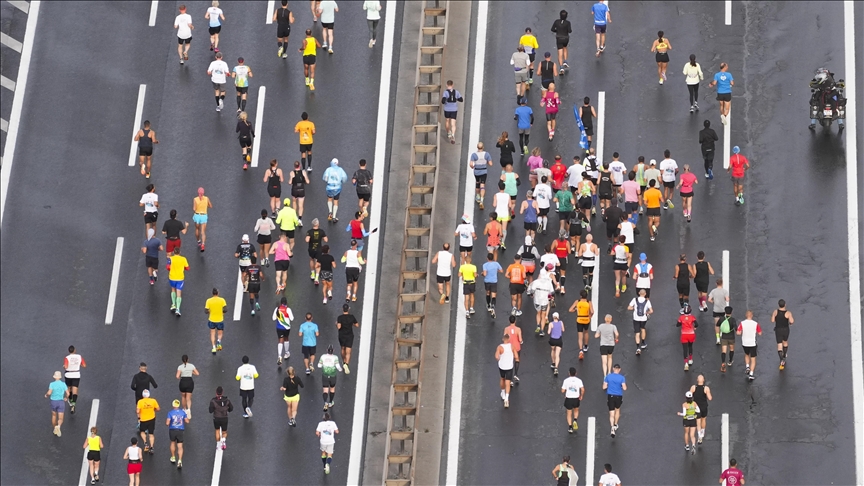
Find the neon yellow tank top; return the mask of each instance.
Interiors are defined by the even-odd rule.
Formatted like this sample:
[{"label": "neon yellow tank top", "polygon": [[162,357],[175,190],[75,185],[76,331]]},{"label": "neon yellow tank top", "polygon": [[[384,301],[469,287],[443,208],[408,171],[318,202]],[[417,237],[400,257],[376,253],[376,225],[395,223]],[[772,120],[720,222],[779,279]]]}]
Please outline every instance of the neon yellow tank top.
[{"label": "neon yellow tank top", "polygon": [[90,436],[92,437],[88,437],[88,447],[90,451],[100,451],[100,437],[98,436]]},{"label": "neon yellow tank top", "polygon": [[303,56],[316,55],[317,51],[316,42],[315,38],[311,36],[306,37],[306,46],[303,51]]}]

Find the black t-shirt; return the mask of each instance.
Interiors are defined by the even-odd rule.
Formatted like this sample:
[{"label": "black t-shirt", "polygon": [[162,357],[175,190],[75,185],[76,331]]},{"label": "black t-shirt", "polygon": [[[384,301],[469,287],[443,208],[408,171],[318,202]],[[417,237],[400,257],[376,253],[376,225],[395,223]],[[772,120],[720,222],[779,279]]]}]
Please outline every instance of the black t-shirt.
[{"label": "black t-shirt", "polygon": [[371,187],[372,175],[370,171],[366,169],[359,169],[353,174],[353,179],[356,180],[356,192],[359,194],[371,194]]},{"label": "black t-shirt", "polygon": [[182,230],[185,229],[185,225],[181,222],[175,219],[169,219],[164,222],[162,230],[166,235],[167,238],[171,239],[175,239],[179,238]]},{"label": "black t-shirt", "polygon": [[251,258],[252,252],[252,245],[249,243],[242,243],[237,246],[235,253],[239,254],[239,259],[243,260]]},{"label": "black t-shirt", "polygon": [[339,332],[340,335],[353,335],[353,326],[358,322],[355,317],[351,314],[343,314],[337,317],[337,322],[340,325]]},{"label": "black t-shirt", "polygon": [[249,283],[260,283],[261,279],[260,266],[256,264],[252,264],[247,267],[246,271],[249,277]]},{"label": "black t-shirt", "polygon": [[607,228],[616,228],[621,221],[621,217],[623,213],[620,207],[613,204],[605,210],[604,217],[606,221]]},{"label": "black t-shirt", "polygon": [[284,392],[284,396],[289,397],[296,396],[299,392],[299,388],[304,387],[303,383],[300,378],[296,375],[293,379],[286,376],[283,380],[282,388],[285,388]]},{"label": "black t-shirt", "polygon": [[332,272],[334,268],[335,264],[335,259],[331,254],[327,253],[328,254],[322,254],[317,257],[317,261],[321,266],[321,272],[327,271]]},{"label": "black t-shirt", "polygon": [[569,34],[573,31],[569,20],[558,19],[554,21],[551,31],[555,33],[556,38],[565,39],[569,38]]},{"label": "black t-shirt", "polygon": [[725,319],[728,319],[724,316],[719,318],[718,322],[721,332],[721,338],[728,340],[735,340],[735,334],[738,325],[737,320],[733,317],[728,317],[729,324],[728,324],[730,332],[726,333],[723,332],[723,327],[722,325]]},{"label": "black t-shirt", "polygon": [[307,235],[309,238],[308,246],[310,251],[317,251],[321,248],[321,243],[326,234],[323,230],[319,228],[320,229],[311,229],[307,231]]},{"label": "black t-shirt", "polygon": [[699,132],[699,142],[703,150],[709,151],[713,151],[715,147],[715,143],[718,139],[716,132],[710,128],[705,128]]}]

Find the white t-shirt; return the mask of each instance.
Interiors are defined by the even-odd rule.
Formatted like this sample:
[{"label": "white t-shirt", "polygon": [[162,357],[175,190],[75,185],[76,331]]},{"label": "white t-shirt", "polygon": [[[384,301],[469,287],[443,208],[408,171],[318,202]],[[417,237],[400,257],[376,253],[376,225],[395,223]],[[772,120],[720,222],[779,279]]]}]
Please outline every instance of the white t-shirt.
[{"label": "white t-shirt", "polygon": [[678,170],[678,166],[675,160],[670,158],[671,159],[664,159],[660,164],[659,168],[661,172],[661,175],[663,182],[675,182],[676,178],[676,170]]},{"label": "white t-shirt", "polygon": [[437,263],[436,276],[447,277],[452,275],[452,261],[454,257],[453,254],[446,250],[442,250],[437,253]]},{"label": "white t-shirt", "polygon": [[380,20],[380,11],[382,7],[378,0],[368,0],[364,2],[363,8],[367,13],[367,20]]},{"label": "white t-shirt", "polygon": [[192,34],[191,26],[192,24],[192,17],[187,13],[176,15],[174,25],[178,28],[177,33],[178,38],[183,39],[187,39],[191,38]]},{"label": "white t-shirt", "polygon": [[335,444],[335,432],[338,431],[338,428],[334,421],[330,421],[320,421],[317,427],[316,431],[320,433],[320,443],[323,447],[323,445],[330,445]]},{"label": "white t-shirt", "polygon": [[552,263],[557,268],[560,264],[560,259],[553,253],[545,253],[540,259],[541,264],[541,268],[545,268],[546,264]]},{"label": "white t-shirt", "polygon": [[155,193],[148,193],[143,194],[139,203],[144,203],[144,212],[157,212],[159,208],[155,205],[158,203],[158,195]]},{"label": "white t-shirt", "polygon": [[626,220],[620,223],[620,235],[625,235],[625,244],[630,245],[635,243],[634,230],[633,231],[634,226],[632,222]]},{"label": "white t-shirt", "polygon": [[549,304],[549,294],[554,291],[554,287],[550,279],[544,278],[538,278],[531,283],[530,288],[534,292],[533,300],[536,305],[545,306]]},{"label": "white t-shirt", "polygon": [[584,167],[580,164],[574,164],[567,169],[566,174],[568,177],[568,185],[571,187],[577,187],[579,182],[583,180],[582,176],[582,172],[584,172]]},{"label": "white t-shirt", "polygon": [[623,184],[624,179],[624,175],[627,171],[627,168],[623,162],[616,160],[610,163],[608,167],[611,172],[613,183],[615,185],[619,185]]},{"label": "white t-shirt", "polygon": [[321,12],[320,17],[320,21],[323,23],[335,23],[335,11],[338,7],[336,2],[331,0],[320,1],[319,11]]},{"label": "white t-shirt", "polygon": [[746,347],[756,347],[756,337],[758,332],[761,332],[761,326],[755,321],[751,319],[745,319],[740,322],[737,330],[741,332],[742,345]]},{"label": "white t-shirt", "polygon": [[562,385],[562,390],[565,390],[565,398],[580,398],[580,391],[584,386],[583,382],[579,377],[572,376],[565,379]]},{"label": "white t-shirt", "polygon": [[[637,276],[636,284],[636,288],[639,289],[643,288],[646,289],[651,289],[651,280],[650,275],[654,274],[653,273],[653,265],[647,262],[643,264],[641,262],[634,265],[634,272]],[[640,274],[645,274],[648,276],[643,276]]]},{"label": "white t-shirt", "polygon": [[209,27],[216,27],[221,26],[221,21],[220,17],[224,14],[221,8],[211,6],[206,10],[209,15]]},{"label": "white t-shirt", "polygon": [[544,209],[548,209],[550,206],[552,198],[552,192],[551,187],[547,184],[540,183],[535,186],[533,193],[534,198],[538,204],[538,208]]},{"label": "white t-shirt", "polygon": [[236,375],[240,377],[240,390],[254,390],[254,379],[256,375],[258,375],[257,369],[253,365],[246,363],[248,364],[244,364],[237,369]]},{"label": "white t-shirt", "polygon": [[[640,296],[632,299],[628,307],[633,307],[633,321],[643,322],[648,320],[648,312],[653,308],[649,299]],[[639,303],[644,303],[643,316],[638,315]]]},{"label": "white t-shirt", "polygon": [[606,473],[601,476],[599,480],[599,484],[603,486],[617,486],[622,483],[619,478],[616,474],[612,473]]},{"label": "white t-shirt", "polygon": [[213,60],[208,68],[208,72],[211,73],[211,82],[218,84],[224,84],[227,80],[226,76],[229,71],[229,67],[225,61],[221,60]]},{"label": "white t-shirt", "polygon": [[473,225],[466,223],[462,223],[457,226],[456,231],[459,235],[459,240],[460,246],[465,247],[472,247],[474,240],[472,234],[475,234],[475,230]]}]

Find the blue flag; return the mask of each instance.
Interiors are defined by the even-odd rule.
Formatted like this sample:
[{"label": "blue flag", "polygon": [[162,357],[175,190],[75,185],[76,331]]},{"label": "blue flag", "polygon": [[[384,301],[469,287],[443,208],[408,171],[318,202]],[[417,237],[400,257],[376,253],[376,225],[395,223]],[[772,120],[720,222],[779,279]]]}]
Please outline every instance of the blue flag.
[{"label": "blue flag", "polygon": [[578,107],[574,104],[573,110],[577,126],[580,132],[580,140],[579,144],[582,149],[588,149],[588,143],[586,131],[583,123],[581,119]]}]

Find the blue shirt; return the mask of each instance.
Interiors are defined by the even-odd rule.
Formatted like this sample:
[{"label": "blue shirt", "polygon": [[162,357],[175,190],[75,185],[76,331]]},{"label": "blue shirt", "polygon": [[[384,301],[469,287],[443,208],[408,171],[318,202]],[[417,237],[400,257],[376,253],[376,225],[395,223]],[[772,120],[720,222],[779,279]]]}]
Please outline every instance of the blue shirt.
[{"label": "blue shirt", "polygon": [[153,237],[145,241],[143,245],[146,250],[145,257],[159,258],[159,248],[162,242],[157,238]]},{"label": "blue shirt", "polygon": [[341,190],[341,185],[347,181],[347,174],[342,168],[335,164],[331,164],[331,166],[326,169],[322,178],[326,183],[326,189],[332,191]]},{"label": "blue shirt", "polygon": [[319,329],[317,324],[310,321],[306,321],[300,326],[299,331],[302,335],[302,346],[313,347],[317,345],[317,338],[315,334],[317,333]]},{"label": "blue shirt", "polygon": [[185,430],[185,420],[187,416],[186,412],[182,410],[178,409],[173,409],[167,413],[167,417],[170,421],[169,426],[169,430]]},{"label": "blue shirt", "polygon": [[462,94],[457,90],[453,89],[452,97],[449,91],[445,89],[442,98],[443,107],[445,112],[456,112],[458,109],[458,103],[461,98],[462,100]]},{"label": "blue shirt", "polygon": [[607,385],[607,395],[623,396],[623,388],[622,386],[625,382],[625,377],[618,373],[613,372],[607,375],[604,379],[604,383],[608,384]]},{"label": "blue shirt", "polygon": [[65,394],[68,389],[67,385],[64,382],[56,380],[49,384],[50,394],[50,400],[57,400],[61,401],[65,399]]},{"label": "blue shirt", "polygon": [[484,277],[484,283],[497,283],[498,279],[498,272],[503,271],[501,265],[496,261],[488,261],[482,265],[482,269],[488,273]]},{"label": "blue shirt", "polygon": [[531,128],[531,117],[533,114],[533,110],[529,107],[525,105],[521,105],[515,109],[515,114],[517,118],[517,125],[518,129],[526,130]]},{"label": "blue shirt", "polygon": [[608,11],[609,11],[608,7],[605,3],[599,2],[592,6],[592,11],[594,15],[594,25],[607,25],[606,16]]},{"label": "blue shirt", "polygon": [[720,71],[714,75],[714,80],[717,84],[717,94],[731,94],[731,82],[734,80],[732,74],[728,72],[724,72]]}]

